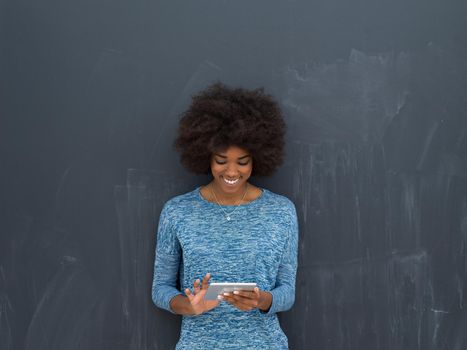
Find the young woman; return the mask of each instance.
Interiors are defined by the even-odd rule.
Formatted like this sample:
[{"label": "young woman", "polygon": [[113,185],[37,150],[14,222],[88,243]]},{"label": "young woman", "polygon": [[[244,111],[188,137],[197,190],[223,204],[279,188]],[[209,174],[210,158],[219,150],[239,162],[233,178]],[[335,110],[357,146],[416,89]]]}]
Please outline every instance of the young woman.
[{"label": "young woman", "polygon": [[[178,137],[175,144],[181,155],[182,164],[192,172],[212,174],[212,181],[185,194],[172,198],[163,206],[158,228],[152,297],[157,306],[183,316],[181,333],[176,349],[288,349],[288,341],[278,322],[277,313],[290,309],[294,302],[297,261],[298,227],[294,204],[285,197],[249,183],[250,175],[269,176],[282,164],[285,126],[278,104],[262,90],[231,89],[217,82],[193,98],[193,102],[180,121]],[[206,289],[213,282],[255,282],[258,286],[252,291],[242,291],[220,295],[217,300],[205,300]],[[183,293],[177,289],[177,281],[181,287]]]}]

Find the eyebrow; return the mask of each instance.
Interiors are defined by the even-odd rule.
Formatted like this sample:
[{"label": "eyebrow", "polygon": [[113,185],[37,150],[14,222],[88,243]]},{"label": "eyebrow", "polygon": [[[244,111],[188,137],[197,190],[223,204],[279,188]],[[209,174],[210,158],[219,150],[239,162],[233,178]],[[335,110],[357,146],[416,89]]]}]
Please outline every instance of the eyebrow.
[{"label": "eyebrow", "polygon": [[[248,154],[246,155],[245,155],[241,157],[238,158],[238,160],[240,160],[251,156]],[[218,156],[222,158],[226,158],[228,157],[220,154],[215,153],[214,155]]]}]

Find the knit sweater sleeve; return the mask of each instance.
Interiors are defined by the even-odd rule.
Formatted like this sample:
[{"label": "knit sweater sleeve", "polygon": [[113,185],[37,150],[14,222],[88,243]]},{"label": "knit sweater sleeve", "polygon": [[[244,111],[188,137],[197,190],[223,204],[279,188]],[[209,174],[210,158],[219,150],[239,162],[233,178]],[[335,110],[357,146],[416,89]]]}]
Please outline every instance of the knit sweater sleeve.
[{"label": "knit sweater sleeve", "polygon": [[171,299],[177,295],[182,294],[176,287],[181,256],[181,247],[175,232],[172,226],[172,222],[170,214],[169,205],[166,203],[162,210],[157,231],[157,238],[152,289],[152,299],[155,305],[168,311],[174,313],[170,306]]},{"label": "knit sweater sleeve", "polygon": [[294,303],[295,299],[295,289],[297,265],[298,237],[298,221],[295,206],[290,202],[290,219],[287,232],[287,240],[282,255],[276,279],[276,283],[274,288],[270,292],[272,295],[272,304],[266,314],[272,314],[290,309]]}]

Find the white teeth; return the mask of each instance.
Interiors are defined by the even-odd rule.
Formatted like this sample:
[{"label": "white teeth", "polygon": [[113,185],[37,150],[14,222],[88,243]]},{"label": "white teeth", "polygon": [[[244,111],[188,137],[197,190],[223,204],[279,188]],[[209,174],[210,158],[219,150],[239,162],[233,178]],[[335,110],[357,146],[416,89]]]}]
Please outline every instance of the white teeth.
[{"label": "white teeth", "polygon": [[224,181],[229,184],[232,185],[238,182],[239,179],[233,180],[228,180],[224,178]]}]

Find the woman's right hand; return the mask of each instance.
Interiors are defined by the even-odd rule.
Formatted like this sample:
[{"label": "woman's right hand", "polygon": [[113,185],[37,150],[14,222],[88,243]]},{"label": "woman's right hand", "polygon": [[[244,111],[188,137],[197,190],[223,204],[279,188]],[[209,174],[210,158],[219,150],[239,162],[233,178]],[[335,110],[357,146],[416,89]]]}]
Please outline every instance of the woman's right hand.
[{"label": "woman's right hand", "polygon": [[205,296],[209,285],[208,283],[211,276],[208,272],[203,279],[201,286],[200,284],[200,280],[198,279],[194,281],[193,288],[194,293],[191,292],[189,288],[185,289],[185,293],[190,303],[193,310],[193,314],[199,315],[214,308],[218,306],[220,302],[219,300],[205,300]]}]

